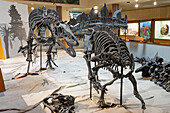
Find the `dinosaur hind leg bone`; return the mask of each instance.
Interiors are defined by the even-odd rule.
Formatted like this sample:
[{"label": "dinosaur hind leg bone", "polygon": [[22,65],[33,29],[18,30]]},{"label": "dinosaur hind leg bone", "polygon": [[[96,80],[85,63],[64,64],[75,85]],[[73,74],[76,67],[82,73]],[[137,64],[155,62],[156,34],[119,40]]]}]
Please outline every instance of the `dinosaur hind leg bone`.
[{"label": "dinosaur hind leg bone", "polygon": [[134,93],[135,97],[139,99],[141,101],[142,105],[142,109],[146,109],[144,100],[143,99],[139,93],[137,87],[137,83],[133,75],[132,74],[128,77],[129,79],[133,85],[134,89]]}]

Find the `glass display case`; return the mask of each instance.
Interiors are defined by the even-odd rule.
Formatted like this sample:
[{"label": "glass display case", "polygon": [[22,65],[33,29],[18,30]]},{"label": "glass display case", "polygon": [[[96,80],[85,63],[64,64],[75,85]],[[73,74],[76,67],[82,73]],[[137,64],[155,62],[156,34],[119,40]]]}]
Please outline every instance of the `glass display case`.
[{"label": "glass display case", "polygon": [[151,31],[151,21],[147,21],[145,22],[140,22],[140,37],[144,38],[145,39],[143,40],[150,39]]},{"label": "glass display case", "polygon": [[[128,23],[128,28],[126,32],[127,36],[129,35],[130,36],[138,36],[139,28],[138,27],[138,23]],[[123,35],[121,36],[125,35],[124,32],[125,34],[125,30],[121,30],[120,28],[120,35]]]},{"label": "glass display case", "polygon": [[170,20],[162,20],[160,21],[155,21],[155,39],[161,39],[170,40],[170,27],[169,29],[170,25]]}]

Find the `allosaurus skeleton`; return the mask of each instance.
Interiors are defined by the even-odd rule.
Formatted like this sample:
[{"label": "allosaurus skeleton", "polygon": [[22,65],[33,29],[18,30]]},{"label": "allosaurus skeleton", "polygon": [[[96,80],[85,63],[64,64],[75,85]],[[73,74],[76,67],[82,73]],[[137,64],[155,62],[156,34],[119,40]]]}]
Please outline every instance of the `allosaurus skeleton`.
[{"label": "allosaurus skeleton", "polygon": [[[69,25],[64,22],[60,21],[57,12],[53,9],[47,9],[47,11],[44,5],[42,8],[37,8],[32,11],[29,16],[29,34],[27,42],[27,45],[24,47],[20,47],[19,52],[21,52],[26,55],[27,53],[27,57],[26,61],[28,61],[29,62],[27,72],[28,75],[29,73],[30,62],[32,62],[32,55],[37,47],[38,46],[48,46],[49,48],[46,53],[47,55],[47,62],[46,66],[48,66],[48,65],[53,69],[51,62],[56,66],[58,67],[54,62],[52,59],[51,54],[54,53],[52,50],[56,43],[67,52],[70,56],[75,57],[76,55],[76,53],[74,49],[73,50],[73,46],[78,46],[79,44],[76,38],[70,29]],[[46,33],[47,29],[49,30],[51,35],[50,36],[46,36]],[[62,40],[65,40],[68,46],[69,47],[64,47],[66,46],[62,43]],[[33,40],[35,39],[36,40],[35,44],[33,44]]]}]

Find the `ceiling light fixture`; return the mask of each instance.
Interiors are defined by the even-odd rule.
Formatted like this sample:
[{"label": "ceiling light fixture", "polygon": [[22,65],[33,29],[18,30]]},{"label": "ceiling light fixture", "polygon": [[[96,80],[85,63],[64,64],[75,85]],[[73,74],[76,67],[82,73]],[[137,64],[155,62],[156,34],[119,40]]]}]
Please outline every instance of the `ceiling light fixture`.
[{"label": "ceiling light fixture", "polygon": [[34,7],[31,7],[31,10],[34,10]]},{"label": "ceiling light fixture", "polygon": [[137,8],[140,6],[137,4],[134,6]]},{"label": "ceiling light fixture", "polygon": [[139,0],[136,0],[137,3]]},{"label": "ceiling light fixture", "polygon": [[94,10],[94,11],[97,15],[98,11],[98,10]]},{"label": "ceiling light fixture", "polygon": [[157,2],[156,1],[152,4],[157,5]]},{"label": "ceiling light fixture", "polygon": [[94,6],[94,9],[97,10],[98,8],[98,6]]}]

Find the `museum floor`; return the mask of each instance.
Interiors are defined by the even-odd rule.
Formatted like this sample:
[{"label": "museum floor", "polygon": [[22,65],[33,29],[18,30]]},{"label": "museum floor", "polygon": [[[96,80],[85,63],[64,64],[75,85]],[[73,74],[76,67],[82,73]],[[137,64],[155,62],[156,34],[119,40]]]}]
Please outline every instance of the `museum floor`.
[{"label": "museum floor", "polygon": [[[89,82],[87,76],[87,69],[85,61],[83,58],[83,54],[81,51],[77,52],[77,57],[73,58],[71,57],[63,51],[59,50],[58,54],[55,61],[59,67],[54,70],[49,69],[43,72],[38,76],[29,76],[25,78],[14,80],[10,79],[17,74],[26,72],[26,67],[27,63],[24,57],[20,56],[12,58],[5,60],[0,60],[0,66],[4,73],[4,77],[6,88],[6,92],[0,94],[0,109],[11,108],[17,108],[24,109],[31,105],[33,105],[40,101],[44,98],[52,93],[52,92],[56,91],[65,95],[72,95],[76,98],[75,103],[76,109],[76,113],[136,113],[143,113],[143,111],[141,108],[141,104],[139,100],[134,97],[133,93],[132,86],[129,80],[125,78],[124,80],[123,93],[123,105],[125,105],[127,109],[119,106],[115,106],[111,108],[103,109],[98,108],[96,104],[99,96],[94,89],[93,92],[93,100],[89,100]],[[160,87],[156,85],[152,82],[148,80],[141,80],[141,73],[134,74],[138,83],[138,88],[141,95],[144,99],[146,104],[146,109],[144,113],[170,113],[170,93],[168,93]],[[106,100],[118,104],[119,102],[119,95],[120,79],[113,84],[113,85],[108,87],[108,92],[106,96]],[[100,70],[100,79],[104,82],[110,81],[112,77],[110,73],[104,70]],[[42,105],[27,113],[51,113],[47,108],[44,110]],[[37,64],[31,65],[31,71],[33,72],[38,69],[39,63],[37,59]],[[13,111],[3,112],[6,113],[16,113]],[[136,64],[136,68],[139,67],[139,64]],[[44,62],[46,57],[44,53]]]}]

